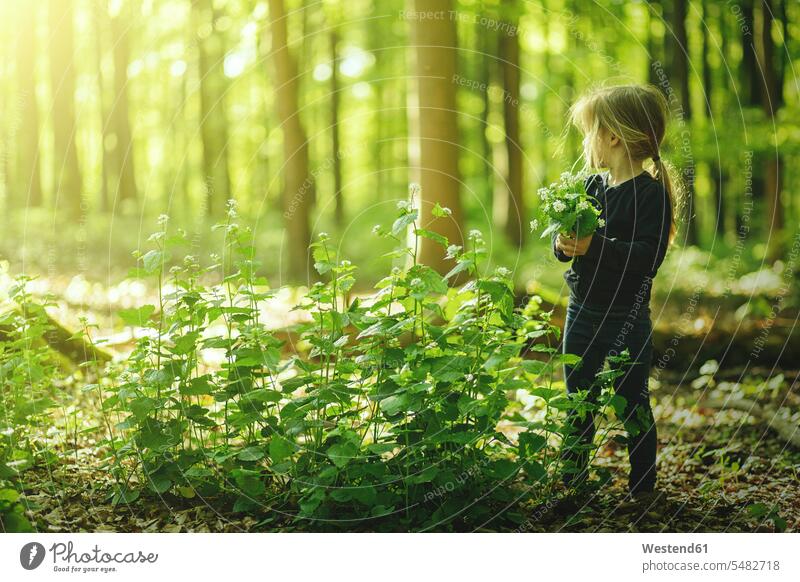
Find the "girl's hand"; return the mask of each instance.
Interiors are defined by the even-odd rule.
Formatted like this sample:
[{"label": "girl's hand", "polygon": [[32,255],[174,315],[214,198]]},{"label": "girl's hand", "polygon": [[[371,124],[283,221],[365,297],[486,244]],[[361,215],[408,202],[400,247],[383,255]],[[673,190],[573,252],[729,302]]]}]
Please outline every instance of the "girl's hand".
[{"label": "girl's hand", "polygon": [[556,241],[557,248],[566,255],[570,257],[585,255],[588,250],[592,240],[593,235],[578,239],[559,234]]}]

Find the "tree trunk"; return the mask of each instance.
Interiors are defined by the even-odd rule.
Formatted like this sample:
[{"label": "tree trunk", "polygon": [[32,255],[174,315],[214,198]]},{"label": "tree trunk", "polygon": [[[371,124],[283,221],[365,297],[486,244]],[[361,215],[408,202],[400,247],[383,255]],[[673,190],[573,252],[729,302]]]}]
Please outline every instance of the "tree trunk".
[{"label": "tree trunk", "polygon": [[755,42],[754,0],[744,0],[741,2],[742,18],[740,27],[741,33],[742,55],[742,61],[740,69],[741,92],[744,96],[743,102],[751,107],[759,104],[761,92],[760,73],[758,69]]},{"label": "tree trunk", "polygon": [[109,157],[106,148],[109,138],[109,115],[107,103],[105,97],[105,85],[102,67],[103,57],[103,31],[108,23],[106,7],[99,2],[92,5],[92,14],[94,29],[96,58],[98,111],[100,119],[101,133],[101,151],[100,155],[101,175],[101,182],[98,194],[98,207],[105,212],[110,211],[110,204],[108,188],[109,182]]},{"label": "tree trunk", "polygon": [[121,201],[126,200],[135,200],[137,196],[137,189],[135,173],[133,144],[129,113],[128,88],[128,78],[127,71],[129,63],[129,52],[128,39],[130,22],[124,4],[120,13],[111,18],[110,28],[112,33],[114,69],[114,93],[115,97],[109,120],[111,128],[116,138],[113,152],[117,189],[117,199]]},{"label": "tree trunk", "polygon": [[760,48],[759,55],[760,67],[763,76],[762,93],[762,106],[770,123],[775,143],[765,154],[764,167],[764,191],[767,204],[767,221],[768,245],[767,258],[773,261],[782,257],[784,249],[783,238],[783,212],[781,200],[782,181],[781,172],[781,158],[778,148],[776,132],[776,114],[780,106],[777,68],[774,52],[774,43],[771,32],[773,20],[773,0],[763,0],[761,13]]},{"label": "tree trunk", "polygon": [[[523,191],[523,161],[520,131],[520,70],[519,66],[520,50],[518,37],[516,32],[518,20],[515,15],[506,20],[507,27],[499,33],[499,45],[503,75],[503,106],[507,160],[506,190],[508,199],[505,226],[506,235],[511,243],[518,248],[523,245],[525,238],[524,218],[526,213]],[[516,0],[504,0],[506,8],[511,12],[517,9]]]},{"label": "tree trunk", "polygon": [[[707,131],[712,132],[713,112],[713,97],[714,93],[713,70],[709,61],[709,56],[711,49],[709,37],[711,33],[708,27],[712,23],[708,0],[702,0],[701,6],[703,19],[700,24],[702,33],[702,78],[703,82]],[[724,237],[726,232],[725,223],[725,213],[722,170],[719,160],[720,150],[716,149],[716,159],[710,159],[709,166],[710,188],[714,198],[716,209],[715,234],[720,237]]]},{"label": "tree trunk", "polygon": [[[672,55],[671,59],[672,67],[671,81],[678,86],[679,96],[683,114],[683,120],[687,130],[691,130],[692,116],[691,102],[689,88],[689,64],[687,30],[686,31],[687,4],[686,0],[675,0],[672,7]],[[689,157],[683,161],[682,174],[685,192],[686,218],[687,223],[686,232],[686,244],[698,244],[699,241],[696,216],[695,187],[695,166],[693,158]]]},{"label": "tree trunk", "polygon": [[68,216],[74,218],[80,215],[82,194],[82,181],[76,147],[75,138],[76,129],[74,100],[75,88],[73,33],[73,0],[50,0],[49,5],[50,42],[49,46],[51,85],[53,105],[52,109],[54,142],[53,158],[54,184],[54,208],[62,206]]},{"label": "tree trunk", "polygon": [[272,40],[272,57],[275,73],[275,96],[277,111],[283,134],[284,164],[284,189],[282,199],[283,214],[288,246],[288,259],[287,276],[294,280],[308,279],[309,254],[308,250],[311,240],[310,213],[314,184],[309,168],[308,142],[299,115],[297,66],[289,49],[286,16],[283,0],[269,0],[269,10]]},{"label": "tree trunk", "polygon": [[[35,69],[36,60],[37,2],[25,2],[20,4],[21,17],[18,41],[17,74],[18,86],[17,106],[14,110],[19,116],[20,124],[16,132],[16,143],[18,150],[17,166],[14,178],[15,188],[9,188],[7,195],[7,206],[40,206],[43,201],[39,155],[39,115],[36,97],[36,86]],[[9,143],[8,148],[14,147],[14,143]]]},{"label": "tree trunk", "polygon": [[342,189],[342,175],[340,151],[339,116],[340,102],[338,70],[338,48],[339,36],[337,31],[332,29],[329,35],[331,58],[331,112],[331,138],[333,182],[335,206],[335,219],[337,226],[342,226],[344,222],[344,205]]},{"label": "tree trunk", "polygon": [[215,30],[216,16],[212,0],[193,0],[192,10],[197,23],[196,30],[205,25],[211,25],[211,33],[205,38],[198,40],[198,61],[200,81],[201,121],[201,138],[203,146],[203,168],[205,180],[205,210],[207,216],[216,217],[221,215],[230,196],[230,184],[227,151],[228,138],[222,69],[224,50],[223,35]]},{"label": "tree trunk", "polygon": [[477,35],[480,45],[480,52],[478,56],[480,60],[479,75],[482,108],[480,116],[480,133],[479,137],[481,150],[481,165],[484,175],[485,200],[487,205],[491,205],[493,200],[494,184],[493,145],[489,140],[487,134],[491,109],[491,103],[489,92],[493,77],[494,60],[492,39],[495,31],[485,29],[480,23],[475,26],[481,28]]},{"label": "tree trunk", "polygon": [[656,9],[656,2],[652,0],[647,3],[646,32],[646,49],[648,57],[646,61],[647,69],[646,73],[649,83],[654,85],[659,86],[660,82],[656,68],[653,65],[654,62],[661,60],[658,53],[658,46],[653,29],[653,24],[654,20],[653,15]]},{"label": "tree trunk", "polygon": [[[419,111],[420,151],[420,181],[422,189],[422,199],[420,205],[420,226],[446,237],[450,244],[462,245],[462,211],[459,193],[458,138],[455,77],[456,71],[456,21],[449,17],[453,8],[452,0],[416,0],[414,5],[417,13],[433,13],[444,14],[443,18],[422,19],[411,23],[415,33]],[[452,268],[452,261],[446,260],[444,250],[435,242],[424,238],[420,254],[421,262],[442,273]],[[451,216],[436,218],[431,214],[436,203],[451,210]]]}]

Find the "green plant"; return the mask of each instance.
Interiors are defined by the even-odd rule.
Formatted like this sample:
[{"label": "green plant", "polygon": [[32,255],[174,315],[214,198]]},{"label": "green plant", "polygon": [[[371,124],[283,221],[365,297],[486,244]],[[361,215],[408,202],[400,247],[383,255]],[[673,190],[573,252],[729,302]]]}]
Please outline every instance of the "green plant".
[{"label": "green plant", "polygon": [[[369,296],[353,296],[357,268],[339,255],[324,232],[312,245],[314,265],[322,280],[312,285],[296,309],[307,315],[307,321],[283,332],[293,339],[290,347],[262,320],[261,307],[274,295],[257,273],[252,233],[238,225],[234,206],[219,228],[225,233],[223,255],[204,268],[193,255],[168,269],[172,252],[189,243],[183,233],[169,234],[166,220],[150,241],[154,248],[137,256],[141,267],[133,274],[154,279],[160,290],[158,303],[119,313],[125,323],[149,329],[119,372],[102,407],[109,413],[121,415],[108,461],[118,482],[111,495],[117,503],[132,502],[145,489],[156,495],[215,498],[235,511],[265,514],[275,509],[301,523],[311,520],[319,527],[354,526],[395,529],[474,528],[496,518],[513,519],[507,508],[521,501],[555,494],[562,464],[558,449],[567,431],[557,418],[569,409],[603,408],[609,401],[593,404],[580,396],[567,398],[554,383],[554,375],[562,363],[577,363],[578,357],[558,353],[553,343],[559,333],[535,298],[522,308],[516,307],[510,271],[501,268],[487,274],[480,271],[487,252],[480,232],[470,231],[466,248],[451,245],[441,236],[417,225],[418,212],[412,201],[399,203],[399,213],[391,228],[376,227],[375,233],[397,243],[389,257],[398,263]],[[418,261],[418,245],[422,236],[440,244],[454,268],[443,276]],[[538,422],[510,410],[508,393],[524,389],[539,398],[545,419]],[[515,439],[499,430],[503,422],[525,430]],[[220,366],[207,363],[209,352],[219,353]],[[444,217],[448,210],[437,206],[433,213]],[[411,246],[405,241],[408,228],[413,234]]]},{"label": "green plant", "polygon": [[762,522],[771,521],[776,532],[783,532],[786,530],[787,524],[786,520],[779,514],[777,505],[769,506],[763,503],[759,502],[747,506],[747,510],[752,517],[761,521]]},{"label": "green plant", "polygon": [[540,220],[546,225],[541,235],[544,238],[556,232],[566,235],[576,234],[579,239],[594,233],[598,226],[603,226],[603,220],[599,218],[600,212],[595,199],[587,194],[585,189],[586,173],[573,174],[568,172],[563,172],[558,181],[539,189],[538,193],[540,200],[538,218],[531,221],[531,228],[534,232],[540,228]]},{"label": "green plant", "polygon": [[0,521],[5,531],[31,531],[31,526],[23,512],[23,505],[19,501],[23,473],[42,460],[48,461],[52,453],[37,439],[35,429],[46,424],[52,404],[52,387],[58,365],[44,339],[50,328],[45,308],[50,299],[46,297],[42,303],[34,301],[27,289],[31,277],[17,276],[9,289],[8,299],[3,302],[0,314],[0,404]]}]

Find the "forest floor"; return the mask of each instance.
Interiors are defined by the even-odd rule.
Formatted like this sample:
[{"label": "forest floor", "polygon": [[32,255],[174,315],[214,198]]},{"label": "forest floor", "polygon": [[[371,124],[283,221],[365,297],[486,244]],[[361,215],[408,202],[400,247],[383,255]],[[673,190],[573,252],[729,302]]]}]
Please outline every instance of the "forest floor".
[{"label": "forest floor", "polygon": [[[743,412],[705,408],[697,400],[697,381],[674,384],[654,382],[653,394],[659,435],[659,489],[666,497],[652,506],[626,504],[627,453],[624,447],[611,440],[602,448],[596,462],[612,470],[614,481],[594,493],[577,498],[560,498],[538,507],[518,508],[526,521],[515,531],[536,532],[734,532],[800,530],[800,452],[790,448],[775,433]],[[77,400],[66,414],[73,421],[71,438],[54,440],[50,465],[26,471],[25,499],[30,520],[40,532],[200,532],[301,531],[320,529],[313,524],[292,522],[291,516],[274,510],[257,517],[236,514],[198,498],[184,499],[170,495],[143,497],[128,505],[113,505],[107,496],[113,482],[109,473],[101,468],[105,452],[95,444],[101,437],[100,429],[80,428],[94,425],[84,412],[98,409],[90,394],[83,393],[75,386]],[[485,531],[509,531],[501,518],[485,526]],[[393,531],[392,524],[372,524],[382,531]],[[788,391],[798,389],[796,381]]]}]

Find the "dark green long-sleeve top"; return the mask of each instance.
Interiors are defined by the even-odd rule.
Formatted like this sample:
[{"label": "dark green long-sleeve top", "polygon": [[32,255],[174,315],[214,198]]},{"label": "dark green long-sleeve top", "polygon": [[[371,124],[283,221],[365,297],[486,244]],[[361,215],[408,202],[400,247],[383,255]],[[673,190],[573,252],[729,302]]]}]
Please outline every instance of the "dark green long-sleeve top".
[{"label": "dark green long-sleeve top", "polygon": [[573,301],[593,307],[621,307],[649,303],[652,281],[666,254],[672,217],[671,202],[663,185],[646,172],[616,186],[608,186],[608,172],[590,176],[586,182],[587,193],[595,197],[601,208],[600,218],[606,223],[596,231],[586,254],[572,259],[555,248],[555,233],[553,237],[553,252],[561,262],[573,261],[571,267],[564,274]]}]

